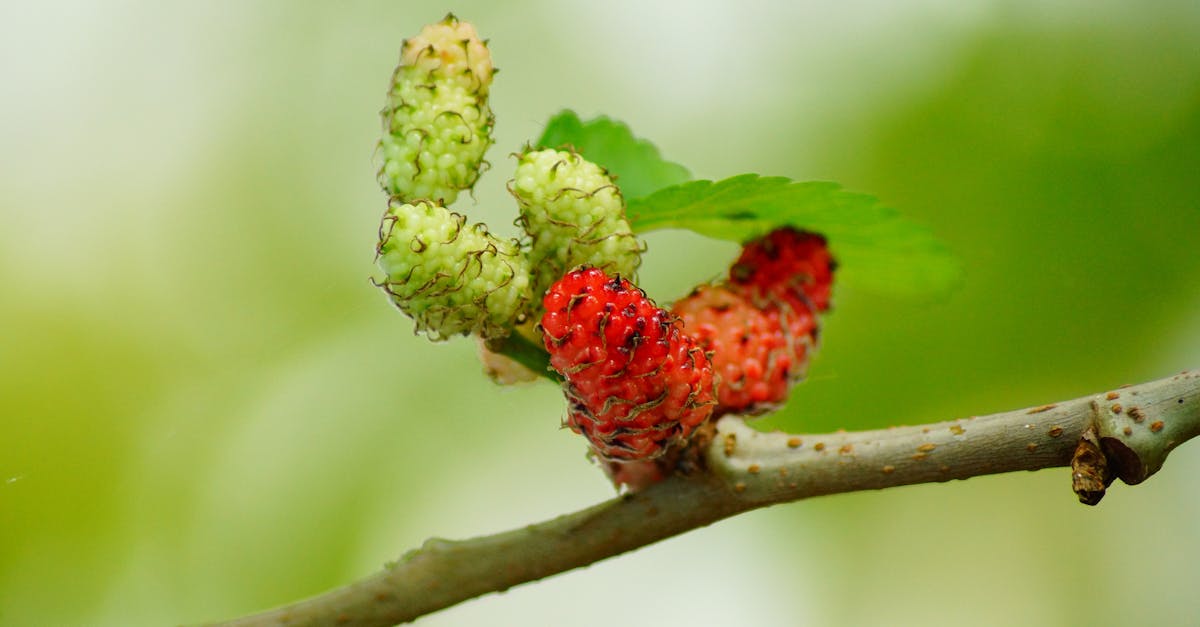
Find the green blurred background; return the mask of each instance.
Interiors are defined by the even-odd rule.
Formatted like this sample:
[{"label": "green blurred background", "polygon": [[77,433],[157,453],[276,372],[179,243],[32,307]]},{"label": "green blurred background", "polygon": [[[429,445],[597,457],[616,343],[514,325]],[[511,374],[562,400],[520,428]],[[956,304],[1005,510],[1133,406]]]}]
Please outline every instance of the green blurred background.
[{"label": "green blurred background", "polygon": [[[431,345],[369,285],[374,237],[384,202],[372,175],[379,108],[402,39],[452,9],[490,38],[500,73],[493,91],[497,142],[468,214],[510,235],[515,207],[504,191],[515,151],[560,107],[620,117],[702,178],[750,172],[835,181],[871,193],[929,226],[962,257],[963,289],[933,301],[900,301],[841,286],[809,382],[763,427],[813,431],[924,422],[1065,399],[1200,366],[1200,3],[1180,2],[691,2],[226,2],[7,2],[0,6],[0,468],[0,625],[150,625],[228,617],[307,596],[370,572],[430,535],[461,537],[499,531],[595,503],[613,493],[576,436],[560,429],[562,397],[550,384],[502,390],[481,376],[470,340]],[[1162,473],[1136,489],[1118,485],[1097,509],[1076,504],[1064,469],[824,498],[752,513],[581,571],[477,600],[423,619],[422,625],[627,625],[1194,625],[1200,616],[1200,445],[1176,451]],[[735,247],[680,233],[651,234],[642,285],[664,302],[722,271]]]}]

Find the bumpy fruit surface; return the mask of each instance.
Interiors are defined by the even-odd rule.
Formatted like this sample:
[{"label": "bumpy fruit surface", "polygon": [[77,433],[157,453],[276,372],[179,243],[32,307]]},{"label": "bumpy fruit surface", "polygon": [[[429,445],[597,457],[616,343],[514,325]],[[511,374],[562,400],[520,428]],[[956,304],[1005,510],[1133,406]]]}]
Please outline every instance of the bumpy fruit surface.
[{"label": "bumpy fruit surface", "polygon": [[465,217],[427,200],[408,205],[393,199],[381,223],[377,249],[378,263],[387,276],[380,284],[399,308],[415,320],[417,330],[438,341],[454,335],[474,333],[485,339],[507,336],[531,298],[528,264],[516,241],[499,239],[491,235],[483,224],[467,225]]},{"label": "bumpy fruit surface", "polygon": [[406,202],[422,199],[438,200],[445,205],[453,204],[460,191],[472,188],[480,173],[484,155],[491,142],[493,119],[487,97],[494,71],[489,51],[471,24],[459,21],[451,15],[439,23],[427,26],[417,36],[405,41],[382,115],[385,133],[380,145],[384,161],[378,175],[381,186],[390,194]]},{"label": "bumpy fruit surface", "polygon": [[487,44],[479,38],[475,28],[471,23],[458,20],[454,15],[450,13],[441,22],[425,26],[419,34],[405,41],[401,53],[401,67],[409,67],[435,80],[455,83],[487,95],[495,71]]},{"label": "bumpy fruit surface", "polygon": [[782,301],[758,307],[737,288],[722,284],[701,286],[673,305],[672,311],[684,324],[684,331],[694,337],[702,348],[710,353],[710,358],[718,377],[717,414],[733,413],[752,414],[772,409],[786,399],[790,386],[802,378],[807,370],[808,359],[816,343],[817,322],[811,311],[801,303],[798,307]]},{"label": "bumpy fruit surface", "polygon": [[785,227],[774,231],[761,238],[746,243],[740,256],[730,270],[730,280],[757,301],[780,299],[814,308],[821,313],[829,308],[832,275],[835,265],[824,238],[820,235]]},{"label": "bumpy fruit surface", "polygon": [[671,447],[684,443],[694,430],[711,415],[715,400],[712,368],[703,350],[683,332],[675,318],[646,298],[643,292],[621,277],[612,278],[594,267],[570,271],[545,294],[541,326],[552,366],[565,377],[564,390],[569,402],[567,426],[586,437],[594,451],[603,458],[617,460],[648,460],[660,456]]},{"label": "bumpy fruit surface", "polygon": [[540,294],[567,271],[582,264],[600,268],[609,273],[632,278],[638,267],[643,246],[633,233],[625,216],[623,200],[619,190],[601,167],[572,152],[553,150],[538,150],[521,155],[510,189],[519,202],[521,214],[519,221],[531,238],[530,260],[535,272],[535,291]]}]

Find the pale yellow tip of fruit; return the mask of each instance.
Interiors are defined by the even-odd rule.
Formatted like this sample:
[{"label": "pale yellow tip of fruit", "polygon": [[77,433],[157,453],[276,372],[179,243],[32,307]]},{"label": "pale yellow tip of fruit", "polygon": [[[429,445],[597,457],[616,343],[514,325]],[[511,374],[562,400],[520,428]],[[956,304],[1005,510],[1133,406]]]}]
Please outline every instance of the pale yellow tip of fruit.
[{"label": "pale yellow tip of fruit", "polygon": [[424,27],[419,34],[405,41],[401,56],[402,65],[412,66],[441,79],[464,80],[469,88],[487,93],[494,71],[491,55],[485,42],[480,39],[472,23],[460,21],[452,15],[448,15],[444,20]]}]

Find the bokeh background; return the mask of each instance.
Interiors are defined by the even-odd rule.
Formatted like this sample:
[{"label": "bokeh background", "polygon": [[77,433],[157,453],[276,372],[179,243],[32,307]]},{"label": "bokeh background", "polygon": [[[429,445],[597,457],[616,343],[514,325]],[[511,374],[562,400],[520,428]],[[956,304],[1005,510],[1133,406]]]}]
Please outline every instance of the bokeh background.
[{"label": "bokeh background", "polygon": [[[489,36],[500,72],[493,91],[497,142],[468,214],[509,235],[516,209],[504,191],[516,151],[561,107],[618,117],[705,179],[747,172],[830,180],[873,194],[931,228],[959,254],[966,274],[961,290],[938,298],[899,300],[841,286],[810,379],[765,427],[815,431],[924,422],[1057,401],[1200,366],[1200,3],[1087,1],[609,2],[155,2],[149,1],[0,3],[0,625],[152,625],[216,620],[294,600],[362,576],[431,535],[462,537],[499,531],[599,502],[613,494],[576,436],[558,428],[564,404],[552,385],[499,389],[481,375],[470,340],[431,345],[368,284],[376,224],[385,204],[374,180],[377,113],[402,39],[452,9]],[[1064,469],[823,498],[752,513],[577,572],[476,600],[422,619],[422,625],[1011,625],[1194,625],[1200,615],[1200,445],[1188,444],[1146,485],[1115,488],[1097,509],[1075,503]],[[642,284],[664,302],[722,271],[735,247],[679,232],[651,234]]]}]

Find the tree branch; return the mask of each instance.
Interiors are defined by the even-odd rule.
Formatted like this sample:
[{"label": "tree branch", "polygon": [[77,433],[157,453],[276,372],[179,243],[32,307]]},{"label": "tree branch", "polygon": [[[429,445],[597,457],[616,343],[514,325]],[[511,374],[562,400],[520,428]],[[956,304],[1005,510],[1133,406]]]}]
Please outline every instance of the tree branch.
[{"label": "tree branch", "polygon": [[471,598],[587,565],[758,507],[822,495],[954,479],[1012,471],[1073,465],[1076,491],[1081,500],[1094,504],[1114,476],[1134,485],[1160,469],[1169,451],[1200,433],[1200,369],[1165,379],[1039,407],[920,426],[816,435],[796,435],[756,432],[735,417],[722,418],[703,455],[707,468],[671,477],[636,494],[628,494],[581,511],[508,532],[461,541],[432,539],[372,576],[292,605],[220,624],[231,626],[298,625],[389,625],[405,622]]}]

